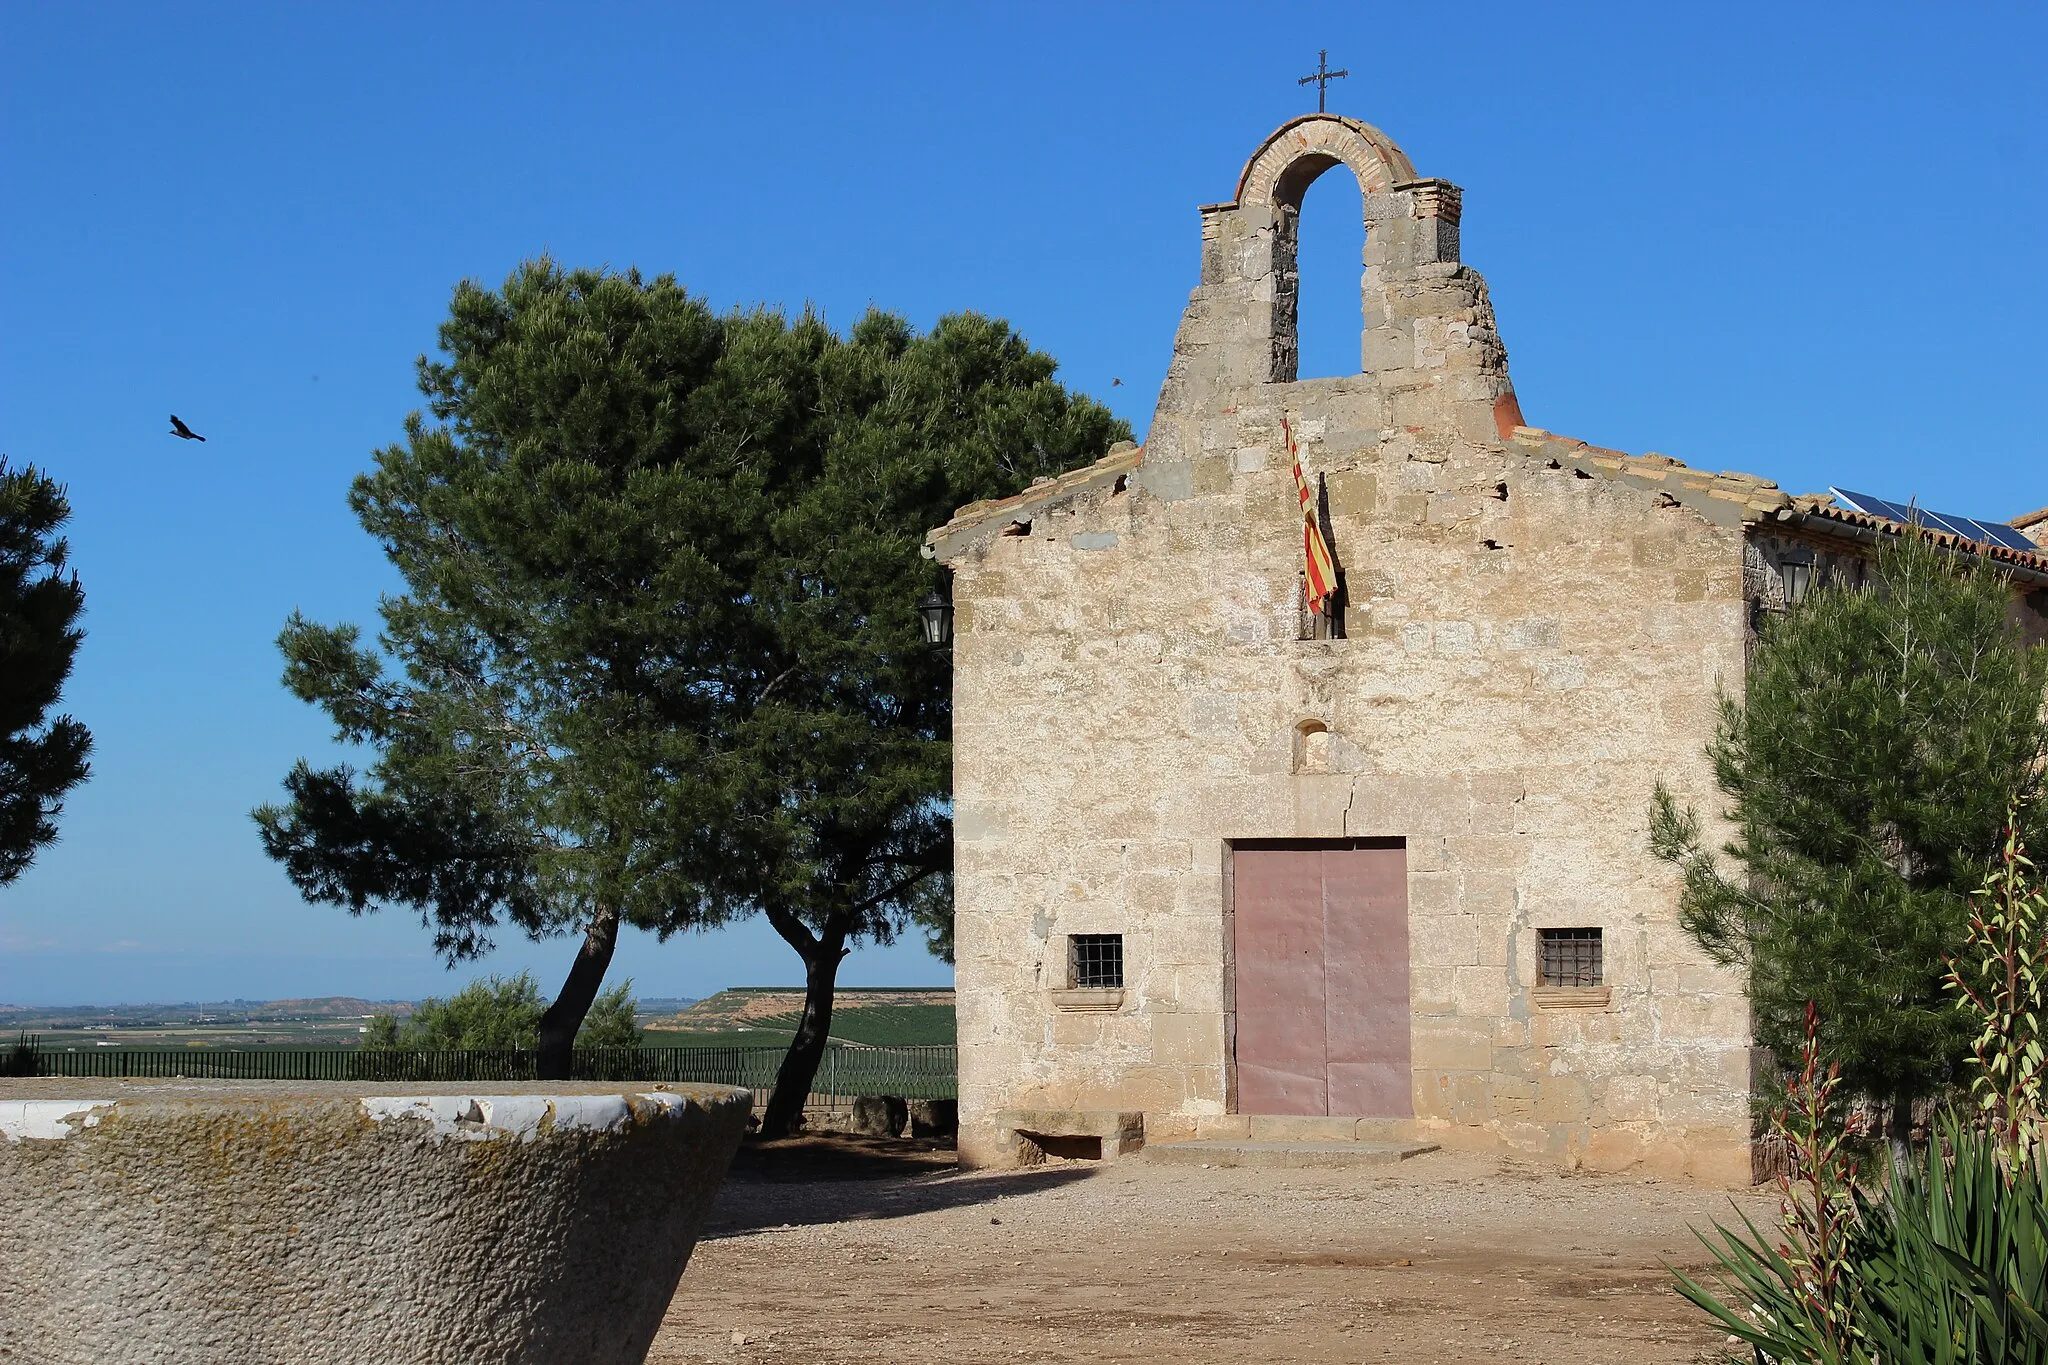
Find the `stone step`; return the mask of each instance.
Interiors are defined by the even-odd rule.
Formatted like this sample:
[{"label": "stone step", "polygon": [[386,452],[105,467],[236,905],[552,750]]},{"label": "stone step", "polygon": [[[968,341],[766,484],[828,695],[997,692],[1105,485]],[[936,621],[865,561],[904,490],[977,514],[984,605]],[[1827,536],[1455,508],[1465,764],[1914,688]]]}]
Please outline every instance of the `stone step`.
[{"label": "stone step", "polygon": [[1408,1141],[1345,1140],[1335,1141],[1300,1141],[1211,1139],[1147,1144],[1142,1151],[1143,1160],[1155,1164],[1181,1166],[1237,1167],[1276,1169],[1327,1169],[1392,1164],[1439,1149],[1438,1144]]},{"label": "stone step", "polygon": [[1413,1119],[1334,1117],[1299,1115],[1236,1114],[1197,1117],[1193,1122],[1194,1131],[1186,1134],[1189,1139],[1267,1142],[1345,1142],[1355,1140],[1386,1142],[1405,1142],[1415,1137]]}]

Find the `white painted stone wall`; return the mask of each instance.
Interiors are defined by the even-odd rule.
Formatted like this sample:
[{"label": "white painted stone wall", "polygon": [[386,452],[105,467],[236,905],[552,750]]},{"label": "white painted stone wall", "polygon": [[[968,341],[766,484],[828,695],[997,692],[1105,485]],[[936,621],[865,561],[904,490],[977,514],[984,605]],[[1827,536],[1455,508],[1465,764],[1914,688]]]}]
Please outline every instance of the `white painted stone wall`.
[{"label": "white painted stone wall", "polygon": [[0,1080],[0,1360],[52,1365],[145,1361],[167,1365],[415,1363],[419,1365],[632,1365],[644,1359],[742,1133],[752,1101],[747,1091],[700,1085],[629,1091],[592,1085],[500,1086],[492,1094],[429,1094],[427,1086],[380,1086],[374,1095],[342,1083],[65,1080]]}]

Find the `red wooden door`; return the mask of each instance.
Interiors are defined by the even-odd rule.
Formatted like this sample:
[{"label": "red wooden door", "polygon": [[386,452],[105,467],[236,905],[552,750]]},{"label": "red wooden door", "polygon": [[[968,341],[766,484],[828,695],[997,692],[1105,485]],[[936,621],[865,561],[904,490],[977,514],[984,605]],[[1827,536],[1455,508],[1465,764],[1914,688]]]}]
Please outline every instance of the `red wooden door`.
[{"label": "red wooden door", "polygon": [[1404,846],[1302,841],[1243,844],[1233,850],[1238,1108],[1242,1113],[1398,1117],[1412,1116],[1408,935]]}]

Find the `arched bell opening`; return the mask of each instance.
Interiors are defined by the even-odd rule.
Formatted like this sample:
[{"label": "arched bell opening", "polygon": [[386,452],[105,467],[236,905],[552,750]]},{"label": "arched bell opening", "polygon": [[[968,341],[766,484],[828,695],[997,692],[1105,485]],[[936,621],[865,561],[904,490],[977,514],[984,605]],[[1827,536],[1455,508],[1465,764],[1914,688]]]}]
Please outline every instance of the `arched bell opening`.
[{"label": "arched bell opening", "polygon": [[1299,188],[1291,187],[1296,212],[1288,219],[1293,234],[1294,282],[1291,293],[1292,315],[1278,321],[1294,328],[1295,380],[1360,374],[1363,367],[1363,263],[1367,231],[1362,188],[1356,176],[1336,158],[1303,157],[1290,167],[1283,184],[1314,161],[1322,164],[1301,173]]},{"label": "arched bell opening", "polygon": [[1274,279],[1271,379],[1277,381],[1356,375],[1363,371],[1365,317],[1363,277],[1367,231],[1366,198],[1414,178],[1414,167],[1393,143],[1369,124],[1320,113],[1295,120],[1273,133],[1252,157],[1240,179],[1237,205],[1271,211]]}]

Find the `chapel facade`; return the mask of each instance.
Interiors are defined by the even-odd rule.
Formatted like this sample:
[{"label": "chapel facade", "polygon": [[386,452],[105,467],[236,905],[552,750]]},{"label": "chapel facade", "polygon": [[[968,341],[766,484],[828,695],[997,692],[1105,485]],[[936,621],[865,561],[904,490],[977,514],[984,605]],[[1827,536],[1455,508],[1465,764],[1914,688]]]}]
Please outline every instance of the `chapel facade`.
[{"label": "chapel facade", "polygon": [[[1657,782],[1704,811],[1718,808],[1706,748],[1722,693],[1740,693],[1756,618],[1823,574],[1854,574],[1889,522],[1753,478],[1595,447],[1525,426],[1483,278],[1459,257],[1460,189],[1418,173],[1386,135],[1358,121],[1319,113],[1285,124],[1253,153],[1230,200],[1201,209],[1201,264],[1146,442],[1001,502],[969,505],[927,539],[953,576],[957,993],[962,1161],[1013,1164],[1079,1141],[1105,1153],[1174,1140],[1289,1134],[1312,1139],[1387,1134],[1736,1185],[1752,1179],[1752,1043],[1740,975],[1712,964],[1678,925],[1676,874],[1647,853],[1648,812]],[[1305,188],[1325,171],[1358,177],[1366,219],[1359,374],[1297,381],[1295,228]],[[1302,523],[1288,434],[1292,434],[1344,587],[1328,613],[1304,609]],[[2048,557],[1981,545],[2009,570],[2038,621]]]}]

